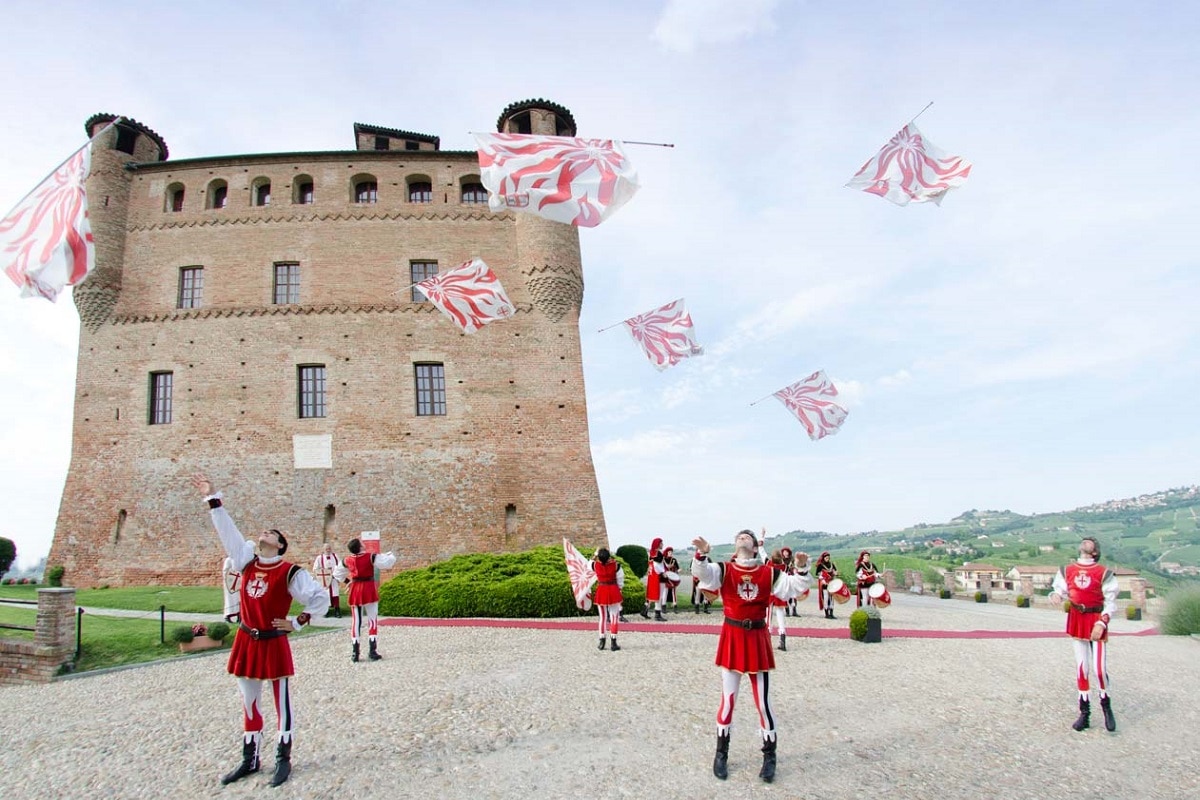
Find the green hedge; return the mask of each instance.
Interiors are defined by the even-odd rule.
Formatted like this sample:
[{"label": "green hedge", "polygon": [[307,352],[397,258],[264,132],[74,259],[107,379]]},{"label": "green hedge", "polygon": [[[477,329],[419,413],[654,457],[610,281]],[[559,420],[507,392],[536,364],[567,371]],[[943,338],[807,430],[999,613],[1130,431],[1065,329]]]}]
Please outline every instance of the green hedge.
[{"label": "green hedge", "polygon": [[1167,607],[1161,622],[1161,629],[1164,634],[1171,635],[1187,635],[1200,634],[1200,588],[1189,588],[1174,591],[1167,599]]},{"label": "green hedge", "polygon": [[614,555],[628,566],[627,572],[631,571],[636,577],[641,578],[645,576],[648,570],[649,558],[648,549],[642,546],[630,544],[621,546],[615,551]]},{"label": "green hedge", "polygon": [[[542,547],[519,553],[486,553],[458,556],[423,569],[405,571],[380,587],[380,614],[388,616],[439,618],[487,617],[500,618],[546,618],[576,616],[584,613],[576,607],[571,591],[562,549],[558,547]],[[626,576],[623,607],[626,612],[638,612],[644,604],[645,588],[624,564]],[[591,556],[591,550],[580,549],[585,556]]]}]

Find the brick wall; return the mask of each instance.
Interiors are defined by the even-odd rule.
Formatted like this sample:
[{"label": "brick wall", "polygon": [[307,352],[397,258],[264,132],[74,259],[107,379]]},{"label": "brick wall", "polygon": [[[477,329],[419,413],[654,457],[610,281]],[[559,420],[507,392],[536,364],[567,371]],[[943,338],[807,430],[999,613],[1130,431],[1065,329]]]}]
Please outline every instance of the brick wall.
[{"label": "brick wall", "polygon": [[75,643],[75,589],[52,588],[38,590],[37,620],[34,640],[0,639],[0,685],[47,683],[57,674],[60,667],[73,659]]},{"label": "brick wall", "polygon": [[[396,549],[402,568],[421,566],[461,553],[555,544],[566,533],[583,546],[607,542],[589,444],[578,321],[583,288],[578,232],[573,227],[460,202],[460,184],[480,172],[474,152],[412,151],[323,153],[230,157],[144,164],[126,171],[127,154],[96,150],[88,196],[110,198],[95,222],[98,272],[114,301],[77,292],[81,315],[101,322],[81,327],[71,462],[50,557],[73,585],[217,583],[222,554],[204,508],[186,478],[201,470],[226,492],[226,506],[247,536],[271,526],[289,535],[289,557],[307,566],[327,539],[344,553],[344,543],[364,530],[380,530],[383,549]],[[490,264],[518,309],[514,317],[467,336],[428,304],[410,302],[410,260],[435,260],[443,272],[475,256]],[[415,362],[442,362],[446,381],[446,416],[416,416]],[[297,418],[297,366],[325,365],[327,414],[318,420]],[[331,435],[332,469],[294,469],[293,435]],[[150,373],[173,372],[172,423],[149,425]],[[300,264],[300,303],[273,306],[273,265],[281,260]],[[179,270],[203,266],[202,307],[178,310]],[[405,180],[416,173],[433,178],[434,203],[409,204]],[[377,179],[378,203],[352,203],[352,178],[364,175]],[[204,209],[208,184],[219,179],[229,184],[229,203],[224,209]],[[314,181],[314,203],[293,204],[292,180],[301,175]],[[272,205],[252,206],[251,186],[263,177],[272,183]],[[185,187],[184,211],[165,211],[168,187]]]}]

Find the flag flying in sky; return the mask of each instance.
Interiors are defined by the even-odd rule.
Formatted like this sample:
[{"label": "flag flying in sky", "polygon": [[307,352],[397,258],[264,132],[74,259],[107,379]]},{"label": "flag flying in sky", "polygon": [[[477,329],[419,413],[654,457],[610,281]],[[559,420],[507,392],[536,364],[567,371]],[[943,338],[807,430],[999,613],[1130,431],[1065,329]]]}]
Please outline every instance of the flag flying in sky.
[{"label": "flag flying in sky", "polygon": [[592,584],[596,578],[589,561],[564,537],[563,541],[564,555],[572,590],[577,606],[584,611],[590,610],[592,603],[589,593]]},{"label": "flag flying in sky", "polygon": [[836,433],[848,415],[848,411],[831,400],[839,395],[836,388],[829,380],[822,369],[806,378],[774,393],[775,397],[788,408],[805,427],[811,439],[816,440]]},{"label": "flag flying in sky", "polygon": [[947,192],[964,185],[973,165],[961,157],[947,155],[921,134],[914,123],[909,123],[894,136],[875,156],[868,160],[846,186],[878,195],[898,205],[904,206],[911,202],[933,202],[939,205]]},{"label": "flag flying in sky", "polygon": [[685,307],[685,302],[683,298],[626,320],[622,324],[636,343],[640,346],[656,370],[662,371],[688,357],[703,354],[703,347],[696,343],[692,320]]},{"label": "flag flying in sky", "polygon": [[22,297],[40,296],[54,301],[65,286],[80,283],[94,267],[94,243],[89,221],[84,183],[90,170],[91,142],[73,154],[21,201],[0,223],[0,262],[9,278],[20,288]]},{"label": "flag flying in sky", "polygon": [[515,310],[496,275],[482,259],[475,258],[452,270],[429,278],[415,285],[428,299],[466,333],[473,333],[489,322],[513,316]]},{"label": "flag flying in sky", "polygon": [[638,188],[637,176],[619,141],[552,136],[499,133],[482,134],[476,133],[482,182],[489,191],[489,207],[494,211],[510,210],[529,212],[550,220],[585,227],[595,227],[629,200]]}]

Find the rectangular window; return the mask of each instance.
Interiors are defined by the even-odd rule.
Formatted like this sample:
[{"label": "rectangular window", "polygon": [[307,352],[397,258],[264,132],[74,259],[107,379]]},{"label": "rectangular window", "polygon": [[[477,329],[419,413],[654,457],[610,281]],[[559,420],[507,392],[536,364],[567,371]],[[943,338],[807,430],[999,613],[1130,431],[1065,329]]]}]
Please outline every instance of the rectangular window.
[{"label": "rectangular window", "polygon": [[202,302],[203,280],[203,267],[185,267],[180,270],[179,294],[178,299],[178,308],[184,309],[199,308]]},{"label": "rectangular window", "polygon": [[274,265],[274,304],[299,304],[299,263],[285,263],[281,262]]},{"label": "rectangular window", "polygon": [[297,202],[300,204],[312,204],[314,201],[314,184],[311,182],[302,182],[298,185],[297,192]]},{"label": "rectangular window", "polygon": [[412,203],[428,203],[432,202],[432,185],[430,182],[418,181],[409,184],[409,201]]},{"label": "rectangular window", "polygon": [[269,206],[271,201],[271,183],[263,183],[255,188],[255,206]]},{"label": "rectangular window", "polygon": [[171,196],[170,208],[172,212],[180,212],[183,210],[185,194],[185,190],[181,188],[174,191]]},{"label": "rectangular window", "polygon": [[[410,261],[411,275],[411,283],[415,284],[437,275],[438,271],[436,261]],[[411,302],[427,302],[426,296],[414,285],[411,290]]]},{"label": "rectangular window", "polygon": [[150,406],[149,425],[170,424],[172,420],[172,404],[173,372],[156,372],[150,374]]},{"label": "rectangular window", "polygon": [[416,398],[417,416],[446,415],[446,402],[444,368],[442,363],[419,363],[415,365]]},{"label": "rectangular window", "polygon": [[420,146],[418,142],[410,141],[405,141],[405,150],[410,151],[416,151],[420,149]]},{"label": "rectangular window", "polygon": [[302,365],[298,367],[299,409],[299,418],[322,418],[326,416],[326,377],[324,365]]},{"label": "rectangular window", "polygon": [[365,181],[357,184],[355,188],[355,203],[375,203],[377,200],[377,182],[373,181]]},{"label": "rectangular window", "polygon": [[385,151],[390,149],[390,138],[385,136],[376,136],[374,148],[377,151]]}]

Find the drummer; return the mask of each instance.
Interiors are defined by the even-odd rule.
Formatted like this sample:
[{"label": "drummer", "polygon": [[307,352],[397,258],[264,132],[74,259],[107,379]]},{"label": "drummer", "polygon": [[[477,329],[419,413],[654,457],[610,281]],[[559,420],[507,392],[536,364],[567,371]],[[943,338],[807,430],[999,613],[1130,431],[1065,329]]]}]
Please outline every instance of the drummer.
[{"label": "drummer", "polygon": [[[786,643],[787,636],[786,625],[787,608],[792,598],[783,599],[774,594],[769,597],[768,616],[768,632],[779,634],[779,641],[778,650],[786,652],[787,648]],[[776,574],[776,578],[780,574],[793,574],[791,569],[790,558],[785,560],[782,549],[777,549],[772,553],[768,564]]]},{"label": "drummer", "polygon": [[677,590],[681,582],[679,573],[680,567],[678,560],[673,556],[673,548],[669,546],[663,549],[663,565],[664,569],[663,580],[666,585],[666,594],[664,608],[669,604],[673,612],[677,611]]},{"label": "drummer", "polygon": [[871,588],[876,582],[878,578],[876,567],[872,564],[869,551],[863,550],[856,561],[855,568],[855,575],[857,583],[856,594],[856,607],[861,607],[865,602],[869,605],[874,605],[874,600],[870,593]]},{"label": "drummer", "polygon": [[[793,562],[793,552],[790,547],[783,546],[780,550],[784,565],[786,574],[795,574],[795,570]],[[785,616],[798,616],[796,609],[798,599],[794,597],[788,600],[786,605]]]},{"label": "drummer", "polygon": [[838,572],[836,565],[832,562],[830,552],[826,551],[821,553],[815,567],[818,586],[818,603],[819,609],[824,611],[826,619],[834,619],[832,595],[828,585],[837,578]]}]

